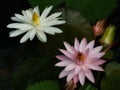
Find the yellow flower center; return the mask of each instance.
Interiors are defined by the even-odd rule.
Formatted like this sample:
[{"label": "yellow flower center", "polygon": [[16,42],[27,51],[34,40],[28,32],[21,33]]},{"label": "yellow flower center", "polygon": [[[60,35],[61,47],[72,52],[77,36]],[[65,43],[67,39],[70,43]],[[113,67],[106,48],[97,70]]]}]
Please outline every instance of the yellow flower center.
[{"label": "yellow flower center", "polygon": [[85,57],[83,53],[78,53],[77,56],[77,60],[84,62]]},{"label": "yellow flower center", "polygon": [[33,24],[35,25],[39,25],[40,23],[40,19],[39,15],[35,12],[34,11],[32,18]]}]

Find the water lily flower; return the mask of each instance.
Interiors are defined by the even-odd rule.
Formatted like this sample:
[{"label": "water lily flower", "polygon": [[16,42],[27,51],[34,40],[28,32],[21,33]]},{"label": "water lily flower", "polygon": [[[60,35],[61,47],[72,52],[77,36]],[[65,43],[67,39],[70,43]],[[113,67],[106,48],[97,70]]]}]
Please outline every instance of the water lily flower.
[{"label": "water lily flower", "polygon": [[60,67],[65,67],[61,72],[59,75],[59,78],[62,78],[67,76],[67,83],[68,83],[72,80],[74,83],[75,84],[78,82],[80,82],[81,85],[84,85],[85,81],[85,77],[89,78],[87,79],[89,80],[93,83],[95,83],[95,81],[92,70],[99,71],[104,71],[104,69],[100,65],[106,62],[105,61],[105,60],[100,58],[106,53],[101,51],[103,47],[102,46],[98,46],[94,47],[95,43],[95,41],[93,40],[88,43],[87,44],[87,39],[85,38],[82,39],[80,43],[79,42],[77,38],[75,38],[74,45],[75,46],[72,46],[66,42],[64,42],[64,43],[66,50],[64,49],[58,49],[64,54],[62,55],[58,55],[55,57],[61,61],[57,63],[56,62],[55,66]]},{"label": "water lily flower", "polygon": [[34,7],[33,9],[31,8],[27,10],[23,10],[22,12],[22,16],[21,14],[15,14],[15,16],[10,18],[14,21],[17,21],[14,23],[8,24],[7,27],[10,28],[14,28],[15,30],[10,32],[9,35],[11,37],[15,37],[24,33],[27,33],[21,38],[20,43],[23,43],[27,41],[28,39],[33,40],[33,39],[36,35],[38,39],[42,42],[47,42],[47,37],[45,33],[53,35],[56,33],[62,33],[62,30],[56,27],[52,27],[55,25],[65,24],[64,23],[66,22],[59,17],[62,13],[63,12],[57,12],[53,14],[49,15],[50,11],[51,11],[53,6],[47,7],[46,7],[42,13],[43,14],[40,14],[38,6]]}]

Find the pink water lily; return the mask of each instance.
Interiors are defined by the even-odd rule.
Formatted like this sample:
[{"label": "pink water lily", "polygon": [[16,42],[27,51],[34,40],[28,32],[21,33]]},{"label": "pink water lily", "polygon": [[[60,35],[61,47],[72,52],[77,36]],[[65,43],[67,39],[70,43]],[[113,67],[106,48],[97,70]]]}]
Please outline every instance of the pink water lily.
[{"label": "pink water lily", "polygon": [[87,42],[86,38],[83,38],[79,44],[79,42],[77,38],[75,38],[74,45],[75,46],[72,46],[66,42],[64,42],[64,43],[66,50],[64,49],[58,49],[64,54],[62,55],[58,55],[55,57],[61,61],[54,65],[60,67],[65,67],[61,72],[59,76],[59,78],[62,78],[67,76],[67,82],[70,82],[72,80],[75,84],[79,81],[81,85],[84,85],[85,81],[85,77],[87,77],[87,79],[88,79],[93,83],[95,83],[95,78],[94,80],[93,72],[91,70],[101,71],[105,71],[104,70],[100,65],[106,62],[104,61],[106,60],[100,59],[105,53],[106,52],[101,52],[102,48],[102,46],[100,46],[94,47],[95,43],[95,41],[93,40],[88,43]]}]

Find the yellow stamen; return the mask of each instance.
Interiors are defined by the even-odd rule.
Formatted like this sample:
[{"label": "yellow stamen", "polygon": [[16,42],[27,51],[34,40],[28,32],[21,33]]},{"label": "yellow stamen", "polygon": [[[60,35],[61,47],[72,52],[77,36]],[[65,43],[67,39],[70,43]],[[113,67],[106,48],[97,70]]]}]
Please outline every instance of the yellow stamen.
[{"label": "yellow stamen", "polygon": [[78,59],[79,60],[83,62],[84,62],[84,60],[85,58],[83,53],[78,53],[77,57]]},{"label": "yellow stamen", "polygon": [[40,24],[40,19],[39,15],[35,12],[34,11],[32,18],[33,24],[38,25]]}]

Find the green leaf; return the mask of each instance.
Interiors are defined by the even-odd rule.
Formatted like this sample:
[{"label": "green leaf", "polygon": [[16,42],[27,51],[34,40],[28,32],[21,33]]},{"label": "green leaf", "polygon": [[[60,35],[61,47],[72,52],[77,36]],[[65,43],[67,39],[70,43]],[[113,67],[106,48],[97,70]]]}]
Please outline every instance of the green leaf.
[{"label": "green leaf", "polygon": [[119,70],[120,68],[120,64],[116,62],[113,61],[113,62],[108,63],[106,67],[105,68],[105,74],[108,76],[110,76],[112,72],[116,71],[114,70]]},{"label": "green leaf", "polygon": [[105,68],[106,77],[102,80],[101,85],[101,90],[119,90],[120,88],[120,83],[119,85],[120,79],[120,64],[116,62],[112,62],[108,63],[108,64]]},{"label": "green leaf", "polygon": [[97,88],[95,88],[95,87],[91,85],[86,84],[79,89],[80,90],[97,90]]},{"label": "green leaf", "polygon": [[23,64],[20,65],[19,68],[17,68],[13,78],[14,78],[14,81],[13,81],[15,89],[19,90],[23,90],[24,87],[25,89],[26,85],[29,85],[27,84],[31,83],[41,80],[45,80],[52,79],[54,80],[58,78],[58,75],[59,69],[54,66],[55,62],[55,60],[51,58],[47,57],[49,58],[33,58],[29,60],[24,61]]},{"label": "green leaf", "polygon": [[60,5],[64,3],[65,0],[28,0],[28,2],[32,5],[30,6],[36,7],[34,6],[39,6],[40,10],[42,11],[48,6],[49,6],[53,5],[55,9],[56,8],[60,6]]},{"label": "green leaf", "polygon": [[75,38],[75,36],[78,37],[83,37],[81,38],[85,37],[89,40],[91,40],[93,38],[93,34],[91,25],[90,24],[80,13],[80,12],[77,11],[73,9],[67,8],[65,10],[64,8],[64,13],[66,22],[66,26],[64,32],[67,33],[68,37],[69,35],[69,39],[73,34]]},{"label": "green leaf", "polygon": [[108,50],[104,56],[102,57],[107,60],[111,60],[113,58],[114,54],[114,52],[112,50]]},{"label": "green leaf", "polygon": [[31,85],[25,90],[60,90],[57,82],[53,81],[41,81],[40,83],[36,83],[32,85]]},{"label": "green leaf", "polygon": [[110,14],[111,14],[112,11],[116,6],[118,2],[118,0],[67,0],[67,7],[69,7],[80,11],[83,16],[89,21],[92,23],[94,23],[99,20],[105,18]]}]

